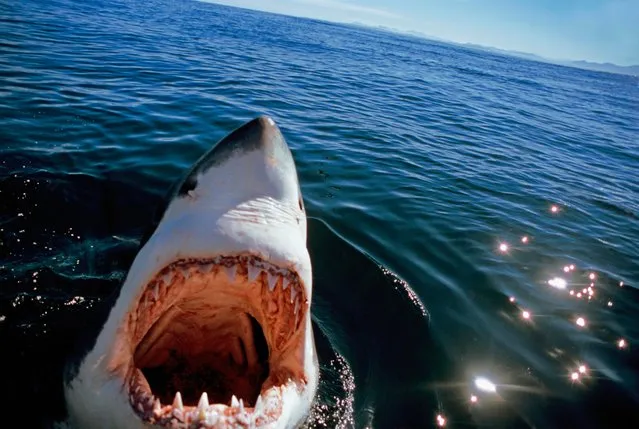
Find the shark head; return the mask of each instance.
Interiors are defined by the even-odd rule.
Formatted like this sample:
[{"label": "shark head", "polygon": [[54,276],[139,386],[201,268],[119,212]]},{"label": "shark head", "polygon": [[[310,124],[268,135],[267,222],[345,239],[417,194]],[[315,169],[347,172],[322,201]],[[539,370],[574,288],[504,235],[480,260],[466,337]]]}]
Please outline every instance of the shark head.
[{"label": "shark head", "polygon": [[271,118],[262,116],[239,127],[203,156],[175,187],[156,226],[139,249],[108,318],[92,346],[64,385],[71,426],[80,427],[138,428],[142,427],[201,428],[293,428],[307,418],[318,381],[318,366],[311,325],[310,308],[312,292],[311,262],[306,245],[306,216],[293,157],[281,133]]}]

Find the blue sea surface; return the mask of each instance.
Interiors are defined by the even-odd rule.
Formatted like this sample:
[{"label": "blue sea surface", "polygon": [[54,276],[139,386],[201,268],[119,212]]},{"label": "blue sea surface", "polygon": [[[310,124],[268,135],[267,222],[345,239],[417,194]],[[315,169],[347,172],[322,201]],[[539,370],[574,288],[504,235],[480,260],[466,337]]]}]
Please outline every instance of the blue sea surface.
[{"label": "blue sea surface", "polygon": [[378,30],[271,14],[187,0],[25,1],[0,1],[0,374],[5,392],[13,392],[10,406],[34,397],[31,423],[44,428],[65,416],[60,369],[72,350],[72,331],[84,329],[92,311],[118,288],[153,212],[175,180],[224,135],[259,114],[275,118],[294,154],[309,218],[309,244],[314,266],[313,315],[322,371],[320,391],[307,427],[403,428],[444,426],[455,428],[639,428],[639,78],[551,65]]}]

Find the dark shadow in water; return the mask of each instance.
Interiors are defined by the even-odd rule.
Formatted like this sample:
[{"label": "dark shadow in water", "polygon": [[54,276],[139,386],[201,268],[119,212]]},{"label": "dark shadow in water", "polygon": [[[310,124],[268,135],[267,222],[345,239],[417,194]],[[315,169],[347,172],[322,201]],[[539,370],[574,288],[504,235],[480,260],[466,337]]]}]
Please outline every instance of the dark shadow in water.
[{"label": "dark shadow in water", "polygon": [[345,357],[352,369],[356,386],[354,410],[357,427],[400,428],[429,427],[433,425],[437,411],[442,405],[435,386],[447,378],[446,360],[431,337],[428,317],[406,283],[341,238],[321,221],[309,218],[309,250],[313,261],[314,279],[314,320],[331,340],[332,346]]}]

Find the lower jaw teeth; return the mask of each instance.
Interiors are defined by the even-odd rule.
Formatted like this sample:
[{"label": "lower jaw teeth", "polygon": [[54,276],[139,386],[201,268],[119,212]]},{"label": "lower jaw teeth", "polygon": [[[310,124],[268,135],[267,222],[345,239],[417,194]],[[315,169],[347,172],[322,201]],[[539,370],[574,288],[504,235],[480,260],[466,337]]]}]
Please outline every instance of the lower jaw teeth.
[{"label": "lower jaw teeth", "polygon": [[137,402],[136,408],[140,413],[148,416],[148,410],[142,403],[153,404],[153,419],[157,422],[169,421],[176,419],[180,422],[188,424],[198,422],[212,426],[218,423],[223,418],[227,424],[235,422],[244,425],[248,425],[257,421],[255,420],[265,418],[265,404],[267,401],[263,399],[261,394],[258,396],[252,409],[246,409],[243,399],[239,399],[233,394],[230,406],[235,413],[229,414],[228,406],[221,404],[209,404],[207,392],[203,392],[199,400],[197,407],[184,407],[181,392],[176,392],[171,408],[163,408],[159,398],[149,397],[145,400]]},{"label": "lower jaw teeth", "polygon": [[177,392],[174,399],[172,406],[175,409],[183,410],[183,403],[182,398],[180,392]]}]

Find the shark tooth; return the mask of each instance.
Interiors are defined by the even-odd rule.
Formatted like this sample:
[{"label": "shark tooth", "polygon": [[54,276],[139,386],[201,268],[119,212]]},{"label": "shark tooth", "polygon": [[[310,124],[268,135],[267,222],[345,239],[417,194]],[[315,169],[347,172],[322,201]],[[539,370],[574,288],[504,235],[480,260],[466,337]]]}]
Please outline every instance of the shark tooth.
[{"label": "shark tooth", "polygon": [[162,276],[162,280],[166,285],[170,285],[172,282],[174,277],[174,273],[171,271],[168,272]]},{"label": "shark tooth", "polygon": [[294,314],[297,315],[300,307],[300,300],[296,300],[295,303],[294,310]]},{"label": "shark tooth", "polygon": [[253,282],[259,275],[261,273],[261,269],[253,266],[249,264],[248,267],[248,280],[249,282]]},{"label": "shark tooth", "polygon": [[224,271],[227,277],[230,282],[235,282],[236,268],[234,265],[230,267],[224,267]]},{"label": "shark tooth", "polygon": [[158,301],[159,297],[159,285],[156,283],[153,288],[153,297],[155,301]]},{"label": "shark tooth", "polygon": [[255,403],[254,410],[254,414],[258,414],[261,413],[264,405],[263,400],[261,394],[260,394],[257,399]]},{"label": "shark tooth", "polygon": [[201,411],[206,411],[206,410],[209,406],[208,396],[206,392],[203,392],[198,403],[198,410]]},{"label": "shark tooth", "polygon": [[238,407],[239,407],[239,402],[236,396],[234,395],[233,394],[231,401],[231,407],[235,408]]},{"label": "shark tooth", "polygon": [[153,404],[153,407],[154,411],[160,411],[161,409],[161,402],[159,398],[156,398]]},{"label": "shark tooth", "polygon": [[298,292],[297,291],[295,287],[291,287],[290,298],[290,303],[293,303],[294,299]]},{"label": "shark tooth", "polygon": [[209,264],[200,265],[200,271],[203,273],[209,273],[213,270],[214,264],[212,263],[207,263]]},{"label": "shark tooth", "polygon": [[242,413],[244,412],[244,408],[243,399],[239,399],[239,412]]},{"label": "shark tooth", "polygon": [[181,395],[182,394],[178,391],[175,395],[172,407],[176,409],[183,410],[183,403]]},{"label": "shark tooth", "polygon": [[181,267],[180,270],[184,278],[187,279],[190,277],[190,269],[187,267]]},{"label": "shark tooth", "polygon": [[283,279],[282,289],[285,290],[286,290],[289,285],[290,282],[289,281],[285,276]]},{"label": "shark tooth", "polygon": [[273,291],[275,289],[278,279],[278,277],[279,276],[268,273],[267,277],[268,279],[268,283],[269,291]]}]

